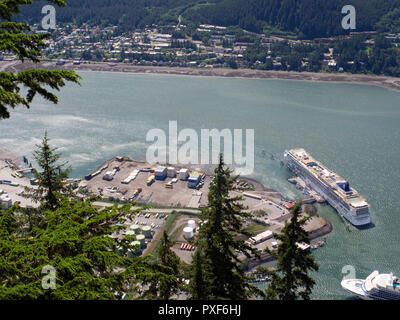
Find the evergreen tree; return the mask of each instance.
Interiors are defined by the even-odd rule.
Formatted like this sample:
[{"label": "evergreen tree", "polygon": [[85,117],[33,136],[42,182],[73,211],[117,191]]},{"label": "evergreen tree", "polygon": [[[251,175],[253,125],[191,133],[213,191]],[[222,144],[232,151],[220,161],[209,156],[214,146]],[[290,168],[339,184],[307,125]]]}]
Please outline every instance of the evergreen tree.
[{"label": "evergreen tree", "polygon": [[[24,234],[17,226],[21,216],[16,214],[19,210],[16,205],[7,211],[0,211],[0,299],[14,300],[39,299],[73,300],[78,299],[121,299],[124,293],[131,292],[135,293],[142,282],[146,281],[155,274],[162,279],[165,275],[159,272],[159,267],[149,262],[147,257],[131,258],[117,254],[121,247],[123,250],[134,249],[129,239],[115,239],[109,236],[125,226],[117,226],[117,223],[124,222],[126,216],[132,212],[130,205],[109,207],[99,210],[89,201],[82,201],[63,199],[55,211],[41,210],[41,222],[34,226],[29,234]],[[42,286],[42,282],[48,274],[42,273],[45,266],[52,266],[55,271],[55,288],[47,289]]]},{"label": "evergreen tree", "polygon": [[164,273],[168,277],[153,277],[149,282],[149,288],[146,293],[146,296],[152,299],[168,300],[174,295],[178,293],[181,286],[178,279],[180,275],[180,260],[178,256],[171,249],[174,243],[170,240],[165,230],[164,231],[157,250],[158,256],[158,260],[160,271]]},{"label": "evergreen tree", "polygon": [[40,203],[45,208],[52,210],[56,208],[59,202],[60,195],[71,194],[70,189],[66,187],[63,181],[67,178],[71,168],[63,169],[66,163],[58,164],[57,163],[61,156],[61,154],[56,152],[58,148],[52,148],[49,144],[49,139],[46,132],[41,145],[36,145],[37,150],[34,153],[34,157],[40,167],[43,171],[39,172],[36,170],[34,171],[35,177],[38,182],[38,188],[32,188],[26,187],[26,198],[32,198],[34,202]]},{"label": "evergreen tree", "polygon": [[[53,93],[47,90],[46,86],[52,89],[58,90],[65,85],[65,80],[78,83],[80,78],[75,72],[63,70],[47,70],[33,69],[20,72],[16,74],[9,72],[0,72],[0,119],[10,118],[8,107],[14,108],[20,104],[25,105],[28,109],[32,101],[36,94],[40,95],[44,98],[54,103],[58,102],[57,96]],[[0,45],[1,51],[7,51],[15,54],[20,61],[23,63],[26,59],[36,63],[40,61],[39,59],[41,55],[40,50],[47,47],[45,40],[51,35],[47,34],[28,34],[31,30],[29,25],[12,21],[12,15],[19,14],[21,5],[33,4],[34,0],[9,0],[0,2]],[[50,0],[48,1],[60,6],[65,6],[65,0]],[[24,98],[20,92],[21,87],[27,88],[27,94]]]},{"label": "evergreen tree", "polygon": [[266,299],[293,300],[300,298],[308,300],[315,282],[309,275],[310,270],[318,271],[318,266],[309,251],[301,249],[297,244],[302,242],[309,244],[308,234],[303,228],[309,218],[305,217],[300,218],[301,203],[299,202],[291,210],[292,216],[289,223],[286,223],[280,234],[274,234],[274,236],[280,243],[276,251],[267,250],[278,262],[276,271],[272,272],[268,271],[263,268],[258,268],[259,272],[267,273],[271,274],[272,278],[269,286],[266,291]]},{"label": "evergreen tree", "polygon": [[244,241],[238,238],[244,236],[248,238],[251,235],[243,229],[242,223],[252,215],[242,211],[243,207],[241,203],[242,197],[238,196],[231,196],[237,177],[231,177],[232,171],[225,167],[222,154],[221,153],[219,164],[215,171],[215,176],[211,184],[208,199],[208,206],[203,210],[202,217],[203,222],[199,232],[199,241],[205,240],[198,250],[202,249],[205,259],[204,264],[206,272],[205,282],[208,287],[206,299],[231,299],[236,300],[245,299],[257,292],[254,286],[248,284],[248,279],[245,275],[241,267],[241,261],[238,256],[241,254],[247,257],[258,254],[256,250],[247,245]]},{"label": "evergreen tree", "polygon": [[206,263],[202,247],[198,247],[194,254],[190,272],[190,282],[188,287],[188,291],[190,295],[192,300],[205,300],[209,296],[208,291],[208,286],[206,276]]}]

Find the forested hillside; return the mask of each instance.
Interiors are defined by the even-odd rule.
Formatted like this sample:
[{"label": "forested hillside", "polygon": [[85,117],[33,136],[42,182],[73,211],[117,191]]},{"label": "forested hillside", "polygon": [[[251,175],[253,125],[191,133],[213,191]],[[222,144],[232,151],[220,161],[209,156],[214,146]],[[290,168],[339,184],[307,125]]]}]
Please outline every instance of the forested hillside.
[{"label": "forested hillside", "polygon": [[[230,0],[223,0],[217,4],[206,6],[196,10],[189,10],[186,16],[190,21],[223,25],[237,25],[250,31],[262,32],[264,27],[268,24],[283,30],[301,33],[301,36],[308,38],[320,37],[343,34],[344,32],[341,26],[342,15],[341,10],[343,6],[349,4],[349,0]],[[394,9],[400,7],[400,0],[354,0],[350,3],[355,6],[357,14],[357,31],[373,30],[384,15],[390,12]],[[385,17],[390,21],[391,15]]]},{"label": "forested hillside", "polygon": [[[301,38],[311,38],[337,35],[345,33],[341,26],[342,15],[341,10],[344,5],[349,4],[349,0],[190,0],[68,0],[68,7],[57,9],[57,22],[74,22],[78,24],[85,23],[100,25],[118,25],[126,29],[142,27],[148,24],[164,24],[177,23],[179,14],[183,17],[185,23],[206,23],[225,26],[239,26],[249,31],[262,32],[270,26],[286,31],[296,32]],[[399,26],[399,16],[400,0],[354,0],[350,2],[357,8],[357,31],[375,30],[379,28],[388,32]],[[32,23],[41,21],[41,8],[46,1],[42,1],[23,10],[23,16]]]},{"label": "forested hillside", "polygon": [[[139,28],[149,24],[158,23],[156,24],[178,23],[178,16],[187,9],[199,3],[212,3],[219,0],[154,0],[67,0],[67,7],[61,8],[57,8],[57,19],[58,23],[74,22],[78,24],[86,23],[105,26],[112,25],[118,25],[126,29]],[[39,23],[42,18],[41,9],[48,1],[38,1],[33,5],[27,6],[22,9],[22,15],[23,19],[31,23]]]}]

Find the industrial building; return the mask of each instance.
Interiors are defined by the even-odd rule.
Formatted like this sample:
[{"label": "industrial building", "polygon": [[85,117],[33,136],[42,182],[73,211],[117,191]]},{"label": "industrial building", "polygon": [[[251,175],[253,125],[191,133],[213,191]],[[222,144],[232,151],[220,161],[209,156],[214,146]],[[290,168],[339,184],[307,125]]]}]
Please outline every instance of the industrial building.
[{"label": "industrial building", "polygon": [[6,210],[7,209],[9,209],[12,205],[12,201],[8,194],[3,193],[2,189],[1,191],[0,196],[0,207],[1,207]]},{"label": "industrial building", "polygon": [[167,177],[171,178],[175,178],[176,176],[176,171],[174,167],[168,167],[167,170]]},{"label": "industrial building", "polygon": [[189,175],[189,170],[184,168],[180,170],[179,173],[179,179],[183,181],[186,181],[188,179]]},{"label": "industrial building", "polygon": [[103,179],[107,181],[112,181],[115,175],[118,170],[116,169],[111,170],[113,171],[108,171],[104,174]]},{"label": "industrial building", "polygon": [[201,178],[200,174],[196,173],[192,173],[189,178],[188,181],[188,187],[191,188],[196,188],[196,187],[199,183]]},{"label": "industrial building", "polygon": [[121,183],[126,184],[128,184],[135,179],[139,172],[140,171],[136,169],[132,171],[128,177],[121,182]]},{"label": "industrial building", "polygon": [[163,166],[160,166],[156,169],[155,169],[154,173],[156,181],[157,180],[165,180],[165,179],[167,176],[167,168]]},{"label": "industrial building", "polygon": [[249,239],[250,243],[254,245],[265,241],[273,237],[273,235],[272,231],[268,230],[266,231],[261,233]]}]

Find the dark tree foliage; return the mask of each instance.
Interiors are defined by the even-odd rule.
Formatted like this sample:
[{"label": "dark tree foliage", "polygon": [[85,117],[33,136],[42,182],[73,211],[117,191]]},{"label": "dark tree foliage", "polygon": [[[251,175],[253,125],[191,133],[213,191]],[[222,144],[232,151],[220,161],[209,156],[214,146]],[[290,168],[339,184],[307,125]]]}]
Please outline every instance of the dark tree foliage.
[{"label": "dark tree foliage", "polygon": [[60,196],[65,195],[71,195],[72,191],[66,186],[64,182],[68,177],[71,168],[63,169],[67,163],[58,164],[61,154],[56,152],[57,148],[52,148],[49,144],[49,139],[46,131],[41,145],[36,145],[36,149],[34,152],[34,157],[41,169],[41,172],[34,170],[35,177],[38,182],[38,186],[34,188],[25,187],[26,194],[25,197],[33,199],[34,202],[39,203],[43,207],[47,209],[54,210],[60,202]]},{"label": "dark tree foliage", "polygon": [[[349,33],[342,29],[341,21],[343,17],[341,10],[344,5],[353,4],[357,12],[357,31],[373,30],[385,15],[384,24],[389,25],[391,20],[398,17],[389,13],[399,7],[398,0],[354,0],[350,3],[346,0],[210,0],[206,2],[202,0],[121,0],[117,1],[99,0],[68,0],[69,7],[58,10],[57,17],[59,22],[75,22],[79,24],[86,23],[100,25],[119,25],[123,31],[134,28],[142,28],[146,25],[156,24],[160,25],[168,23],[177,24],[179,14],[183,16],[185,23],[207,23],[226,26],[239,26],[249,31],[260,32],[267,26],[272,26],[279,29],[298,33],[307,38],[322,37]],[[39,23],[40,8],[45,2],[40,4],[28,8],[23,12],[30,23]]]},{"label": "dark tree foliage", "polygon": [[377,26],[379,30],[379,31],[383,32],[400,33],[400,5],[399,3],[399,7],[390,12],[383,16],[381,20],[378,22]]},{"label": "dark tree foliage", "polygon": [[[338,56],[338,65],[344,68],[344,71],[355,73],[372,73],[374,74],[400,77],[400,52],[399,48],[394,47],[390,40],[381,35],[378,35],[373,39],[375,42],[372,47],[368,51],[365,42],[365,37],[361,36],[354,37],[336,42],[334,46],[335,51]],[[350,61],[355,62],[351,64],[347,63]]]},{"label": "dark tree foliage", "polygon": [[[65,85],[65,80],[78,83],[80,77],[72,71],[57,70],[55,71],[34,69],[20,72],[16,74],[4,72],[0,72],[0,119],[10,118],[8,107],[14,108],[20,104],[25,105],[28,109],[34,97],[38,94],[44,98],[54,103],[58,102],[57,96],[46,88],[46,86],[54,90],[58,90]],[[44,40],[48,38],[49,34],[29,34],[30,28],[27,24],[14,22],[13,23],[12,18],[15,14],[19,14],[21,5],[30,5],[34,3],[34,0],[2,0],[0,3],[0,50],[14,53],[20,61],[31,60],[29,61],[38,62],[41,55],[40,50],[46,47]],[[52,0],[51,3],[61,6],[65,6],[64,0]],[[21,87],[27,88],[27,93],[26,98],[20,93]]]},{"label": "dark tree foliage", "polygon": [[[133,249],[128,239],[120,240],[109,237],[114,231],[124,227],[115,224],[124,221],[123,217],[132,212],[129,205],[119,208],[117,206],[106,208],[100,211],[88,201],[81,202],[64,199],[55,211],[45,210],[41,212],[40,220],[29,233],[23,233],[20,225],[24,225],[24,218],[15,214],[21,210],[15,205],[9,211],[0,211],[0,300],[39,299],[73,300],[78,299],[121,299],[124,293],[136,290],[139,284],[155,274],[162,278],[158,266],[149,263],[147,258],[127,258],[118,254],[118,245],[126,250]],[[46,289],[41,285],[47,273],[42,273],[44,266],[52,266],[55,270],[56,281],[54,289]]]},{"label": "dark tree foliage", "polygon": [[350,3],[346,0],[230,0],[221,0],[215,5],[202,6],[188,11],[185,16],[190,21],[201,23],[208,23],[227,26],[237,25],[247,30],[257,32],[262,32],[265,26],[270,25],[283,30],[295,32],[303,34],[305,38],[325,37],[335,35],[348,34],[348,31],[342,29],[341,21],[344,16],[341,12],[343,6],[351,4],[356,8],[357,16],[357,31],[373,30],[382,17],[389,12],[399,6],[398,0],[389,0],[385,1],[375,0],[354,0]]},{"label": "dark tree foliage", "polygon": [[206,300],[209,296],[209,287],[207,283],[206,266],[206,262],[202,246],[195,251],[192,262],[190,272],[190,281],[188,291],[191,300]]},{"label": "dark tree foliage", "polygon": [[198,246],[203,252],[205,260],[200,263],[204,266],[205,280],[207,284],[207,296],[202,298],[213,299],[230,299],[235,300],[246,299],[251,296],[256,294],[257,291],[254,286],[248,284],[248,279],[245,275],[241,267],[240,254],[250,257],[258,254],[256,250],[247,245],[243,240],[243,236],[248,238],[250,234],[244,230],[242,224],[246,218],[250,217],[250,214],[243,212],[243,207],[241,203],[242,197],[233,196],[229,193],[234,189],[234,183],[238,177],[231,177],[231,170],[226,168],[221,153],[219,164],[215,171],[215,175],[210,187],[208,198],[208,206],[203,210],[202,217],[203,224],[200,228],[198,238],[199,244]]},{"label": "dark tree foliage", "polygon": [[[104,0],[68,0],[68,7],[57,10],[57,19],[58,23],[67,23],[74,22],[80,25],[84,23],[93,25],[106,26],[114,25],[120,27],[120,31],[125,31],[137,28],[143,28],[147,25],[156,24],[160,25],[165,24],[178,24],[178,16],[188,8],[199,2],[199,0],[120,0],[116,1]],[[32,6],[22,9],[23,16],[22,19],[31,23],[39,23],[41,18],[41,7],[49,2],[43,0]]]},{"label": "dark tree foliage", "polygon": [[309,239],[308,234],[303,228],[308,219],[300,216],[301,202],[299,202],[291,210],[292,215],[290,222],[286,223],[280,234],[274,234],[274,237],[280,242],[276,251],[272,251],[267,248],[267,252],[271,254],[278,262],[276,271],[271,272],[262,268],[257,269],[260,272],[269,274],[273,277],[266,291],[266,299],[271,300],[295,300],[299,298],[309,300],[315,281],[310,277],[309,273],[311,270],[318,271],[318,266],[309,251],[301,249],[297,244],[302,242],[309,244]]},{"label": "dark tree foliage", "polygon": [[[165,248],[171,245],[168,238],[163,239],[160,253],[161,265],[151,263],[148,257],[138,258],[126,258],[127,251],[135,250],[130,236],[119,239],[111,236],[115,231],[125,228],[123,224],[132,213],[131,205],[109,207],[101,210],[92,205],[92,200],[74,200],[72,191],[64,186],[62,180],[67,177],[68,171],[62,171],[63,165],[56,164],[60,157],[49,145],[46,133],[42,144],[35,153],[35,157],[43,172],[36,172],[39,183],[37,188],[28,188],[28,196],[39,202],[39,208],[21,208],[16,205],[7,211],[0,210],[0,299],[121,299],[124,294],[129,293],[135,297],[138,290],[143,291],[143,287],[156,283],[162,285],[153,287],[153,296],[158,296],[162,299],[168,299],[170,295],[176,291],[178,258]],[[55,281],[56,287],[51,289],[43,287],[43,268],[54,268],[56,277]]]},{"label": "dark tree foliage", "polygon": [[157,251],[158,255],[158,262],[161,269],[168,277],[164,277],[156,278],[155,281],[151,281],[149,288],[145,295],[152,299],[169,300],[173,295],[178,293],[181,286],[177,278],[181,275],[180,264],[180,260],[178,256],[171,249],[174,243],[170,240],[165,230],[164,232]]}]

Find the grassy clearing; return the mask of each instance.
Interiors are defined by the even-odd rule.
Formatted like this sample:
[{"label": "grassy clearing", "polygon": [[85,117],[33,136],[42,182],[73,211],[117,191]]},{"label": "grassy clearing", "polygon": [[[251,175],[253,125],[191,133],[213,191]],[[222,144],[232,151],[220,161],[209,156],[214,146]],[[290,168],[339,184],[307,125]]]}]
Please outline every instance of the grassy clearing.
[{"label": "grassy clearing", "polygon": [[156,260],[158,257],[157,249],[161,238],[164,231],[165,231],[169,234],[178,218],[183,214],[179,212],[173,212],[169,214],[168,213],[168,217],[166,221],[160,231],[144,252],[145,255],[151,255],[152,259]]},{"label": "grassy clearing", "polygon": [[246,230],[253,236],[254,236],[260,233],[268,230],[268,226],[260,224],[261,223],[252,222]]}]

